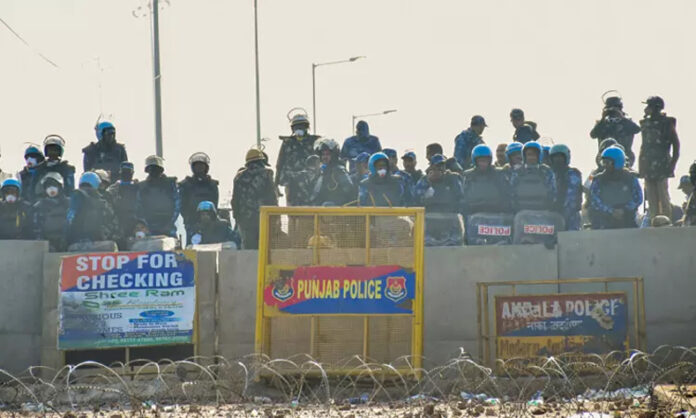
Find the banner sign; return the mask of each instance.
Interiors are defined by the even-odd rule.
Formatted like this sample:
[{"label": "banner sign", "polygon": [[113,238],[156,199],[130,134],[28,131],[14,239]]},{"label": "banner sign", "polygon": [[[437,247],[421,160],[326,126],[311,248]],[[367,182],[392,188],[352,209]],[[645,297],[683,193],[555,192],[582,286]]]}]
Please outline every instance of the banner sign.
[{"label": "banner sign", "polygon": [[181,343],[192,343],[196,302],[194,254],[167,252],[137,252],[133,253],[105,253],[83,254],[64,257],[61,266],[60,295],[59,306],[60,320],[58,338],[58,349],[65,350],[141,346]]},{"label": "banner sign", "polygon": [[286,267],[268,266],[263,296],[267,312],[272,315],[272,308],[276,308],[278,313],[293,314],[413,314],[412,303],[415,297],[415,273],[411,270],[396,266],[320,266]]},{"label": "banner sign", "polygon": [[497,358],[502,359],[517,357],[545,356],[568,352],[605,353],[614,350],[626,350],[628,346],[628,322],[627,299],[625,292],[608,293],[495,296],[495,313],[497,344]]}]

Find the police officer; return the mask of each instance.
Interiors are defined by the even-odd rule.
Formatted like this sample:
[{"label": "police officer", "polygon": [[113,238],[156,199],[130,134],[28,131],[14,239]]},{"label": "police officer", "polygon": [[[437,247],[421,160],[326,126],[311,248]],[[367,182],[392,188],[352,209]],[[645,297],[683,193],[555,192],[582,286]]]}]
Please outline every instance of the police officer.
[{"label": "police officer", "polygon": [[496,148],[495,155],[496,159],[495,160],[495,164],[494,164],[496,168],[500,168],[502,169],[507,163],[506,151],[507,149],[508,144],[504,143],[500,143]]},{"label": "police officer", "polygon": [[663,113],[664,105],[663,99],[657,96],[651,96],[646,100],[645,117],[640,121],[642,140],[639,157],[639,176],[644,179],[647,200],[651,217],[659,215],[671,216],[671,205],[668,190],[668,178],[674,177],[674,172],[679,156],[680,145],[676,130],[676,119]]},{"label": "police officer", "polygon": [[181,213],[187,233],[187,239],[190,244],[190,239],[192,232],[191,228],[195,225],[197,216],[197,208],[200,202],[205,201],[209,201],[213,203],[217,209],[219,201],[219,182],[211,177],[208,173],[210,164],[210,159],[208,155],[202,152],[196,152],[190,156],[189,163],[192,173],[179,183],[179,191],[181,199]]},{"label": "police officer", "polygon": [[582,179],[582,174],[578,169],[569,166],[571,156],[569,148],[563,144],[556,144],[551,147],[549,154],[549,158],[556,182],[556,187],[558,195],[557,199],[560,211],[564,218],[566,230],[580,230],[582,222],[580,212],[582,205],[582,196],[583,192]]},{"label": "police officer", "polygon": [[[70,195],[75,187],[74,183],[75,167],[69,164],[67,160],[61,160],[64,153],[65,142],[63,138],[58,135],[49,135],[44,140],[44,152],[46,159],[37,166],[37,178],[39,179],[49,172],[57,172],[64,178],[64,188],[66,195]],[[34,192],[36,196],[42,193],[40,189],[40,184],[36,184]]]},{"label": "police officer", "polygon": [[0,239],[8,240],[23,239],[28,239],[31,234],[31,228],[32,224],[30,216],[30,204],[21,198],[21,183],[12,177],[3,181],[0,190],[2,197],[2,201],[0,201]]},{"label": "police officer", "polygon": [[435,245],[448,246],[461,245],[463,241],[463,232],[459,214],[461,212],[463,192],[460,176],[447,170],[445,164],[446,160],[444,156],[437,154],[431,158],[429,170],[425,176],[420,179],[415,188],[416,201],[423,205],[426,211],[426,245]]},{"label": "police officer", "polygon": [[32,144],[27,147],[24,153],[25,165],[18,175],[21,185],[22,198],[29,203],[35,202],[39,196],[35,193],[40,180],[38,177],[38,165],[44,161],[44,156],[37,145]]},{"label": "police officer", "polygon": [[368,122],[361,120],[356,124],[356,135],[350,137],[345,140],[341,149],[340,156],[341,159],[350,162],[349,166],[351,174],[355,172],[356,168],[354,161],[360,153],[367,153],[368,155],[381,151],[382,148],[378,137],[370,134]]},{"label": "police officer", "polygon": [[99,192],[100,179],[95,172],[87,172],[82,174],[79,181],[79,188],[70,196],[70,204],[67,215],[68,233],[67,238],[69,244],[80,242],[91,242],[109,240],[113,239],[117,233],[117,226],[113,212],[110,206]]},{"label": "police officer", "polygon": [[696,199],[694,191],[693,191],[696,186],[696,160],[690,167],[689,172],[689,176],[691,183],[692,187],[692,191],[687,201],[686,206],[684,212],[684,217],[683,226],[696,226]]},{"label": "police officer", "polygon": [[442,145],[438,143],[431,143],[426,146],[426,161],[429,162],[432,157],[433,156],[437,154],[444,155],[444,153]]},{"label": "police officer", "polygon": [[32,209],[35,232],[35,238],[39,240],[45,240],[49,242],[49,250],[55,252],[62,252],[67,250],[67,217],[70,201],[63,193],[63,180],[62,176],[52,171],[42,178],[41,182],[45,195],[36,202]]},{"label": "police officer", "polygon": [[321,164],[320,169],[321,173],[315,184],[311,200],[315,206],[341,206],[355,201],[354,188],[349,176],[343,165],[339,159],[339,148],[338,144],[335,140],[328,138],[322,138],[315,142],[315,151],[320,158]]},{"label": "police officer", "polygon": [[356,193],[356,197],[359,186],[360,182],[366,178],[370,175],[368,164],[370,156],[367,152],[362,152],[354,159],[355,171],[351,175],[351,182],[353,183]]},{"label": "police officer", "polygon": [[553,211],[556,207],[556,185],[553,171],[547,166],[539,162],[542,154],[542,145],[535,141],[530,141],[525,144],[523,148],[523,157],[524,163],[520,168],[511,172],[510,179],[513,197],[513,206],[515,211],[528,210],[536,210]]},{"label": "police officer", "polygon": [[622,149],[613,146],[603,150],[601,159],[604,170],[595,176],[590,187],[590,216],[593,229],[636,228],[636,213],[643,200],[642,190],[637,178],[624,168],[625,162],[625,154]]},{"label": "police officer", "polygon": [[416,168],[417,162],[416,156],[415,152],[411,150],[407,150],[401,157],[403,167],[403,171],[408,177],[408,181],[407,185],[409,189],[412,193],[418,181],[422,178],[423,174],[421,170]]},{"label": "police officer", "polygon": [[210,244],[232,242],[239,248],[241,244],[239,237],[233,230],[229,222],[219,217],[217,212],[216,205],[210,201],[201,201],[198,205],[196,211],[196,221],[192,229],[191,243],[195,245],[202,244]]},{"label": "police officer", "polygon": [[463,131],[455,138],[454,157],[463,170],[469,169],[471,166],[471,153],[474,147],[484,142],[481,136],[487,125],[484,118],[480,115],[476,115],[471,118],[470,127]]},{"label": "police officer", "polygon": [[246,153],[246,163],[244,168],[238,172],[234,180],[233,192],[231,204],[234,218],[240,232],[243,249],[257,249],[259,241],[259,215],[261,206],[278,206],[278,201],[275,186],[273,180],[273,171],[267,168],[263,161],[264,157],[260,150],[253,148]]},{"label": "police officer", "polygon": [[[95,134],[97,142],[92,142],[82,150],[83,154],[83,167],[84,171],[93,171],[97,169],[101,169],[106,170],[109,174],[110,179],[115,179],[118,177],[121,163],[128,160],[127,153],[124,145],[116,142],[116,131],[115,126],[110,122],[104,121],[98,123],[95,127]],[[103,186],[108,188],[108,184]]]},{"label": "police officer", "polygon": [[[294,194],[289,183],[289,173],[300,172],[305,168],[304,164],[307,157],[315,153],[314,148],[314,144],[319,137],[318,136],[309,134],[309,120],[305,114],[297,114],[291,118],[291,125],[292,135],[288,136],[279,136],[283,142],[280,149],[277,161],[275,183],[279,186],[285,186],[285,193],[288,197]],[[288,205],[292,206],[294,202],[288,200]]]},{"label": "police officer", "polygon": [[602,114],[601,119],[597,121],[590,133],[590,137],[597,139],[598,147],[601,145],[602,141],[608,138],[614,138],[617,142],[623,146],[627,157],[627,167],[632,166],[635,160],[635,156],[632,150],[633,141],[636,134],[640,132],[641,128],[626,115],[623,110],[623,104],[620,97],[614,96],[606,98]]},{"label": "police officer", "polygon": [[145,159],[145,172],[149,175],[138,184],[137,201],[136,208],[138,216],[146,221],[152,235],[164,235],[176,238],[177,234],[175,223],[181,211],[181,201],[175,177],[169,177],[164,174],[164,161],[160,156],[152,155]]},{"label": "police officer", "polygon": [[513,136],[513,141],[519,142],[525,144],[530,141],[535,141],[541,137],[537,131],[537,124],[534,122],[525,120],[525,116],[523,110],[518,108],[511,109],[510,115],[511,123],[515,129]]},{"label": "police officer", "polygon": [[521,168],[523,164],[523,158],[522,153],[524,145],[519,142],[513,142],[508,144],[505,152],[507,163],[503,166],[503,170],[509,175],[511,171]]},{"label": "police officer", "polygon": [[472,159],[474,167],[464,172],[463,193],[463,213],[465,217],[477,213],[485,212],[502,213],[511,212],[512,208],[510,197],[510,186],[503,172],[492,164],[492,150],[487,146],[482,144],[476,146],[472,152]]},{"label": "police officer", "polygon": [[384,148],[382,151],[388,158],[390,165],[390,172],[398,175],[399,171],[398,162],[397,152],[395,149],[391,148]]},{"label": "police officer", "polygon": [[[120,240],[125,240],[133,235],[137,216],[137,204],[138,180],[134,178],[134,166],[132,162],[125,161],[120,164],[119,179],[107,188],[106,196],[108,201],[112,206],[118,221],[118,235]],[[119,241],[119,248],[126,248],[126,241]]]},{"label": "police officer", "polygon": [[292,172],[287,173],[288,189],[292,191],[293,195],[287,195],[288,206],[311,206],[313,203],[311,199],[314,192],[314,188],[321,174],[320,164],[321,165],[320,157],[314,154],[307,157],[305,161],[306,168],[299,172]]},{"label": "police officer", "polygon": [[390,163],[388,157],[382,152],[378,152],[369,157],[368,167],[370,172],[369,176],[361,181],[358,194],[359,202],[360,206],[391,207],[396,207],[405,206],[405,184],[401,178],[391,173]]}]

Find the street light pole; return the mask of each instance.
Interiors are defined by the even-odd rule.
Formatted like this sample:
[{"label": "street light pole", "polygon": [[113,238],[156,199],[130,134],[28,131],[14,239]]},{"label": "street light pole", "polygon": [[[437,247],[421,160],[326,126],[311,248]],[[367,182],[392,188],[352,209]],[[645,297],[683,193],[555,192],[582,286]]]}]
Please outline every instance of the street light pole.
[{"label": "street light pole", "polygon": [[352,123],[351,132],[353,132],[355,128],[355,123],[356,119],[361,118],[377,116],[381,116],[396,112],[397,112],[397,109],[389,109],[391,110],[387,110],[380,112],[367,114],[357,115],[353,115],[352,118]]},{"label": "street light pole", "polygon": [[155,124],[156,146],[156,155],[162,157],[163,153],[162,128],[161,89],[160,57],[159,44],[159,0],[153,0],[152,5],[153,54],[153,66],[154,88],[155,112]]},{"label": "street light pole", "polygon": [[313,130],[316,134],[317,131],[316,124],[316,80],[315,76],[317,64],[313,63],[312,64],[312,103],[313,101],[312,108],[312,122]]},{"label": "street light pole", "polygon": [[259,69],[259,59],[258,36],[258,13],[257,0],[254,0],[254,31],[255,53],[255,84],[256,106],[256,122],[257,144],[257,148],[261,150],[260,108],[260,92]]},{"label": "street light pole", "polygon": [[312,86],[313,108],[313,113],[312,117],[313,121],[313,129],[315,133],[318,132],[317,124],[316,109],[316,79],[315,75],[317,67],[322,66],[354,62],[355,61],[362,58],[366,58],[366,56],[356,56],[348,59],[342,60],[319,63],[312,63]]}]

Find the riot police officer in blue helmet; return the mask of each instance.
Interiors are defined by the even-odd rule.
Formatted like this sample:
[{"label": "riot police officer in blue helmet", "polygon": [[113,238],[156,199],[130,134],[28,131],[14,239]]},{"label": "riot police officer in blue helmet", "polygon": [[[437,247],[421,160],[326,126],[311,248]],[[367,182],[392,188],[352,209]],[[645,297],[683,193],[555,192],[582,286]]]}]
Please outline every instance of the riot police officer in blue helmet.
[{"label": "riot police officer in blue helmet", "polygon": [[556,207],[556,187],[555,178],[552,170],[547,166],[540,162],[543,152],[542,145],[535,141],[525,143],[522,151],[523,161],[522,167],[511,172],[510,179],[513,197],[513,206],[516,211],[527,210],[534,210],[553,211]]},{"label": "riot police officer in blue helmet", "polygon": [[473,149],[471,159],[475,167],[464,172],[463,191],[463,212],[465,216],[483,212],[502,213],[511,212],[510,188],[507,179],[501,170],[494,166],[492,161],[493,157],[491,149],[487,145],[480,144]]},{"label": "riot police officer in blue helmet", "polygon": [[636,176],[624,168],[626,159],[624,151],[618,147],[612,146],[602,152],[601,159],[604,170],[593,178],[590,188],[590,217],[593,229],[637,228],[636,219],[636,211],[643,201],[642,189]]},{"label": "riot police officer in blue helmet", "polygon": [[368,167],[370,172],[369,176],[360,183],[358,195],[359,205],[364,206],[389,207],[397,207],[405,205],[405,184],[401,178],[391,173],[389,158],[382,151],[374,154],[369,158]]}]

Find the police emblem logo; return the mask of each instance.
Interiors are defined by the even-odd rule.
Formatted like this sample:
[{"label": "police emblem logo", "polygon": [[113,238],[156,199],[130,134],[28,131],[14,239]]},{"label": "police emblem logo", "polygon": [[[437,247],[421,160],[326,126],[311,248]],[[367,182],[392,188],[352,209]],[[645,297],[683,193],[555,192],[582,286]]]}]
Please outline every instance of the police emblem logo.
[{"label": "police emblem logo", "polygon": [[282,278],[275,280],[273,285],[272,296],[279,301],[283,302],[291,298],[294,294],[294,290],[292,286],[291,280],[287,278]]},{"label": "police emblem logo", "polygon": [[386,298],[390,299],[394,302],[399,302],[407,296],[406,283],[405,277],[387,277],[387,283],[384,294]]}]

